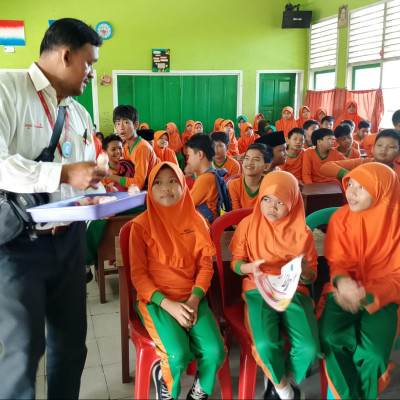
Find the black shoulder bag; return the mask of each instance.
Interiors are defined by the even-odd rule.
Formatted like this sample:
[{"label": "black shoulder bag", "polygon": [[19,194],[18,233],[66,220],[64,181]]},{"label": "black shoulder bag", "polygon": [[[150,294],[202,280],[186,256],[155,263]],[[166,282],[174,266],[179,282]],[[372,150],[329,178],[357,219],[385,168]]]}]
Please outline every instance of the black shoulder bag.
[{"label": "black shoulder bag", "polygon": [[[6,244],[14,239],[23,232],[29,234],[31,240],[35,240],[37,236],[35,232],[35,224],[31,217],[30,213],[26,211],[29,208],[45,204],[49,202],[49,193],[15,193],[4,190],[0,190],[0,245]],[[50,142],[49,146],[43,149],[41,153],[34,161],[52,162],[54,159],[54,153],[61,134],[64,123],[66,110],[64,106],[60,106]]]}]

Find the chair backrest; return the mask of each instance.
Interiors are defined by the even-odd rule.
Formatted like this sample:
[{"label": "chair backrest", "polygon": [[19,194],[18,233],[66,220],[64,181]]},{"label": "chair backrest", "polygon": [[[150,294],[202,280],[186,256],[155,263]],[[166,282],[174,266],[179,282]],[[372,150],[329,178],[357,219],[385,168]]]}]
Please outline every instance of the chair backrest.
[{"label": "chair backrest", "polygon": [[185,180],[189,190],[191,190],[195,182],[195,178],[189,177],[185,177]]},{"label": "chair backrest", "polygon": [[341,207],[330,207],[328,208],[322,209],[314,212],[306,217],[306,224],[312,231],[319,226],[322,225],[328,224],[329,221],[333,213]]},{"label": "chair backrest", "polygon": [[343,184],[342,185],[342,180],[338,178],[337,177],[336,181],[338,184],[342,192],[343,200],[343,205],[346,205],[348,203]]},{"label": "chair backrest", "polygon": [[225,181],[228,188],[229,186],[229,184],[232,180],[240,178],[243,175],[241,174],[234,174],[236,175],[232,175],[226,178]]},{"label": "chair backrest", "polygon": [[240,299],[241,291],[230,290],[228,295],[226,288],[232,288],[238,284],[231,284],[232,280],[241,281],[241,278],[238,276],[230,269],[229,262],[223,262],[222,258],[221,237],[226,228],[236,225],[245,217],[252,213],[253,209],[249,208],[244,209],[237,209],[224,214],[215,220],[211,226],[211,237],[216,249],[216,259],[220,284],[221,285],[222,303],[223,309],[230,304],[236,302],[233,295],[237,293],[237,294]]}]

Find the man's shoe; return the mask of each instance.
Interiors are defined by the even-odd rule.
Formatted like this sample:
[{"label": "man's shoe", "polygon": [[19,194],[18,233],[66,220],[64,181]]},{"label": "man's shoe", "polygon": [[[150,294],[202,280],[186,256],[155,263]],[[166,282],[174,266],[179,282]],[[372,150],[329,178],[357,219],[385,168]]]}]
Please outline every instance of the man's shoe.
[{"label": "man's shoe", "polygon": [[188,394],[186,399],[189,400],[204,400],[208,399],[208,394],[203,391],[200,384],[198,374],[196,374],[193,385]]},{"label": "man's shoe", "polygon": [[163,379],[161,370],[160,363],[158,363],[153,367],[152,374],[156,390],[156,399],[159,400],[168,400],[172,399],[171,395],[170,395],[166,386]]}]

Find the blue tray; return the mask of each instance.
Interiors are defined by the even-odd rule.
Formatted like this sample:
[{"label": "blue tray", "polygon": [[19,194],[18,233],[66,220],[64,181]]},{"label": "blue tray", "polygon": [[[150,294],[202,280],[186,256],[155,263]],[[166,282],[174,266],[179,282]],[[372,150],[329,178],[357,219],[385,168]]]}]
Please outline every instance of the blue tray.
[{"label": "blue tray", "polygon": [[[146,190],[136,194],[130,195],[126,192],[107,193],[84,195],[46,204],[44,205],[27,209],[31,214],[33,220],[38,223],[49,222],[53,222],[86,221],[99,219],[125,211],[145,204]],[[105,203],[96,205],[79,206],[75,205],[78,200],[87,197],[92,197],[99,196],[115,196],[119,199]]]}]

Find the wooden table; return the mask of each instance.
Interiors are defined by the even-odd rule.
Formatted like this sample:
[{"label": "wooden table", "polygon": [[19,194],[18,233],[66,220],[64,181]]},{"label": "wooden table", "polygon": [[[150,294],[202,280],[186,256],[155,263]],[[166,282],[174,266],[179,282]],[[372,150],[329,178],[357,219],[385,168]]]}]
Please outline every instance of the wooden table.
[{"label": "wooden table", "polygon": [[333,207],[339,207],[343,205],[343,194],[341,188],[337,182],[327,182],[325,183],[320,183],[304,184],[302,194],[306,216],[316,211],[324,208]]}]

